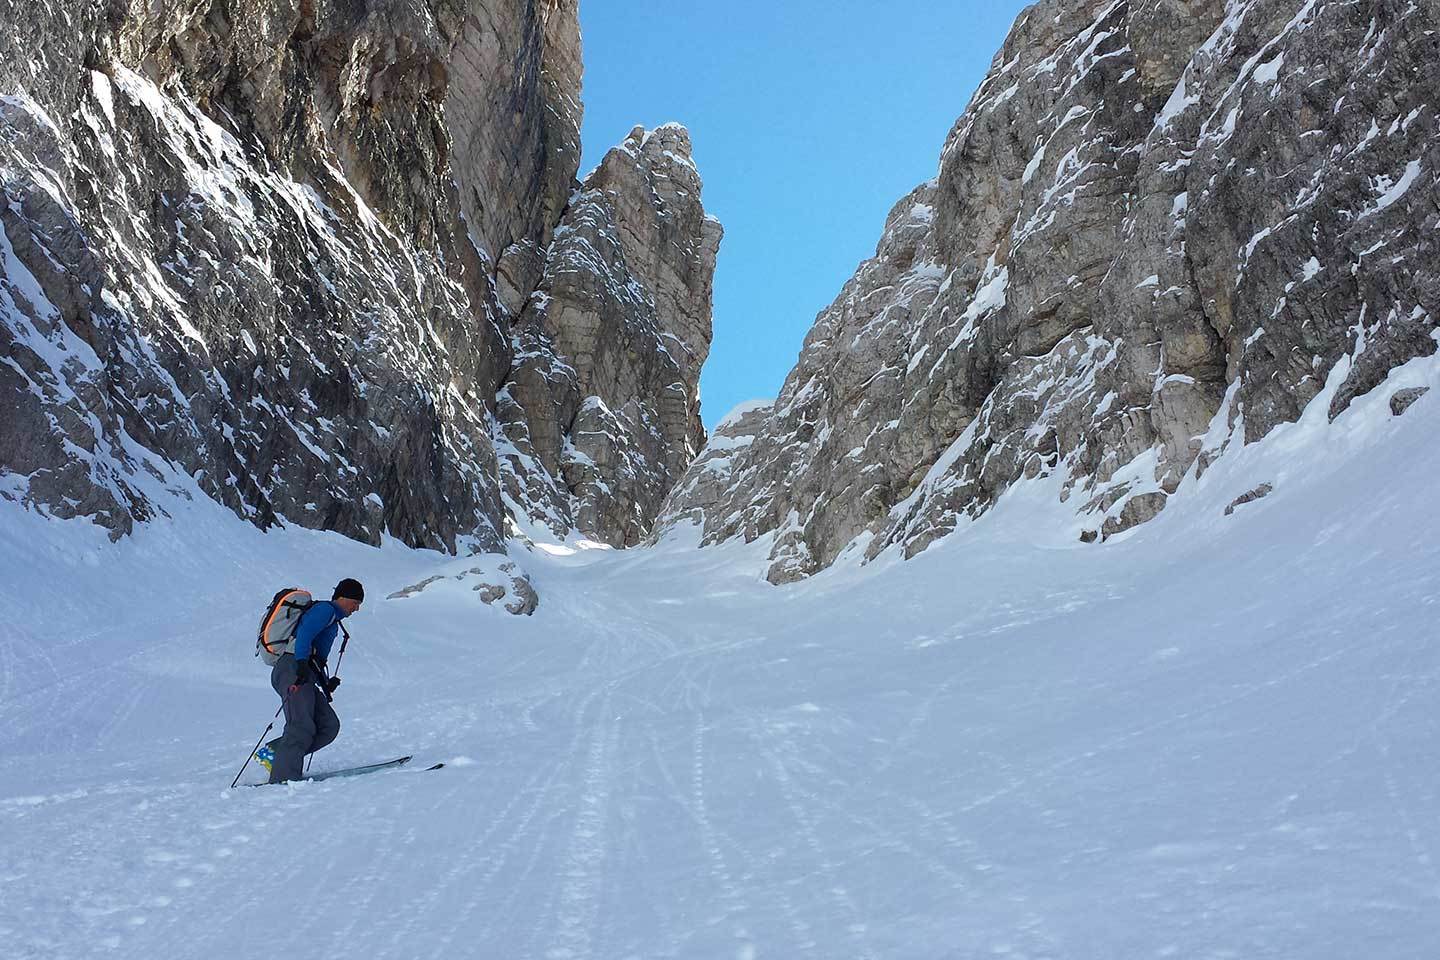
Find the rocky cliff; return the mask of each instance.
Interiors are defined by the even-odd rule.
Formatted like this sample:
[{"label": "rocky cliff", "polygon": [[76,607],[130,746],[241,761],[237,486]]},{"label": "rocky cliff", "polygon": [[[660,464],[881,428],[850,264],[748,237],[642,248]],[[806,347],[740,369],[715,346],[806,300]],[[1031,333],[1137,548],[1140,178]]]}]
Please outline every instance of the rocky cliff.
[{"label": "rocky cliff", "polygon": [[1257,442],[1319,397],[1332,418],[1406,360],[1435,352],[1440,308],[1440,139],[1440,2],[1383,0],[1362,4],[1299,0],[1044,0],[1022,13],[978,91],[946,140],[937,175],[894,206],[876,251],[818,318],[776,402],[727,421],[669,498],[662,527],[697,521],[706,541],[768,539],[774,583],[808,576],[849,548],[868,558],[893,545],[910,556],[989,508],[1001,494],[1026,478],[1063,477],[1061,497],[1084,519],[1086,541],[1102,539],[1150,518],[1231,444]]},{"label": "rocky cliff", "polygon": [[710,310],[714,265],[722,230],[705,212],[687,131],[669,124],[649,133],[638,127],[586,179],[558,227],[541,282],[521,315],[515,365],[501,395],[500,414],[507,443],[503,466],[507,492],[518,514],[545,520],[555,532],[571,529],[605,531],[601,539],[616,546],[636,545],[649,533],[663,500],[705,441],[696,386],[711,340]]},{"label": "rocky cliff", "polygon": [[576,0],[88,0],[0,0],[0,254],[0,494],[61,517],[90,516],[119,535],[197,490],[262,526],[285,523],[337,531],[375,544],[385,534],[418,546],[501,550],[511,514],[542,503],[557,529],[624,544],[647,534],[660,501],[701,444],[697,382],[710,337],[710,291],[719,227],[704,215],[687,135],[675,126],[630,138],[579,188],[580,42]]}]

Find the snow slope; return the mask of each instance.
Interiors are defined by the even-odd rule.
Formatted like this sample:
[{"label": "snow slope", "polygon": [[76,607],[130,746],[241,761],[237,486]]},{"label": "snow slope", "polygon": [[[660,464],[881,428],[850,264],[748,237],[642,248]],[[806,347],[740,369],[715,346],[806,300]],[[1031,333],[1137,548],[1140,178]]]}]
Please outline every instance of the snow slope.
[{"label": "snow slope", "polygon": [[[249,958],[285,953],[376,958],[1087,958],[1424,958],[1440,938],[1440,781],[1436,768],[1440,546],[1434,479],[1440,472],[1440,389],[1396,419],[1384,404],[1393,386],[1440,385],[1440,362],[1415,360],[1328,426],[1324,393],[1300,421],[1222,459],[1155,521],[1092,547],[1063,526],[1053,479],[1017,486],[984,518],[913,560],[836,568],[782,589],[759,580],[764,558],[737,546],[693,550],[687,534],[629,553],[554,544],[526,559],[545,601],[532,619],[491,611],[453,579],[399,601],[388,592],[474,562],[302,531],[260,534],[200,497],[189,512],[114,545],[88,525],[47,521],[0,503],[0,954],[8,958]],[[225,787],[276,704],[250,640],[260,604],[289,581],[325,587],[344,574],[363,578],[372,596],[356,619],[337,704],[345,727],[317,770],[411,752],[448,768],[247,791]],[[1263,481],[1275,491],[1224,516],[1225,505]]]}]

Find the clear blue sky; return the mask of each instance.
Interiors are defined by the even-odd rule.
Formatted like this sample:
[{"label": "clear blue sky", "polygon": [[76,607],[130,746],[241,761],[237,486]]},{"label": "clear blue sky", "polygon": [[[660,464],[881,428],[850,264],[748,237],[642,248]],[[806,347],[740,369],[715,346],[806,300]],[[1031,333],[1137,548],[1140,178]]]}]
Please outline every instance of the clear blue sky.
[{"label": "clear blue sky", "polygon": [[776,396],[817,313],[831,302],[860,261],[873,254],[888,209],[914,186],[934,176],[944,138],[968,102],[1023,3],[1013,0],[933,2],[906,0],[732,0],[722,3],[645,0],[580,0],[585,70],[582,175],[635,126],[680,121],[690,129],[707,209],[726,226],[715,281],[715,338],[701,383],[704,421],[710,428],[739,401]]}]

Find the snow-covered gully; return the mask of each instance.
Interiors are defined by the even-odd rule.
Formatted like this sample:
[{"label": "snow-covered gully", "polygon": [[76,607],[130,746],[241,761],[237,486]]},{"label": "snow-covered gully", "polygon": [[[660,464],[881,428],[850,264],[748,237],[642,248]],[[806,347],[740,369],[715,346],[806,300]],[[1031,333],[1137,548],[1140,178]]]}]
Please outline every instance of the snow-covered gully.
[{"label": "snow-covered gully", "polygon": [[[0,502],[0,753],[0,955],[18,958],[234,958],[270,956],[280,941],[316,955],[385,958],[847,958],[1422,958],[1440,936],[1440,783],[1435,773],[1440,527],[1433,510],[1440,441],[1432,395],[1397,419],[1378,390],[1327,427],[1322,403],[1262,444],[1229,453],[1154,521],[1099,546],[1080,544],[1046,482],[1016,487],[987,517],[912,561],[845,566],[781,589],[760,581],[764,553],[736,546],[696,550],[684,535],[629,553],[553,543],[524,558],[544,599],[534,618],[509,617],[478,602],[464,581],[448,580],[403,600],[383,597],[423,577],[463,571],[467,561],[296,530],[263,535],[205,502],[114,545],[88,525],[47,521]],[[317,769],[409,754],[447,767],[250,791],[225,788],[275,703],[250,646],[257,606],[288,581],[323,586],[345,574],[365,579],[373,598],[356,618],[337,704],[345,727]],[[1224,516],[1224,506],[1262,481],[1275,491]],[[1434,363],[1418,360],[1403,376],[1433,383]]]}]

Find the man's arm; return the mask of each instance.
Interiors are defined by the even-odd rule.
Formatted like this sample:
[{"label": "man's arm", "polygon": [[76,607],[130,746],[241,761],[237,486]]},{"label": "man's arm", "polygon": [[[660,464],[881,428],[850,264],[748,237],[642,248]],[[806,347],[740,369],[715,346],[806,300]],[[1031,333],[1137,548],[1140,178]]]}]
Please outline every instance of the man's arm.
[{"label": "man's arm", "polygon": [[297,663],[303,663],[312,655],[315,638],[329,625],[331,618],[327,603],[315,603],[303,614],[295,632],[294,656]]}]

